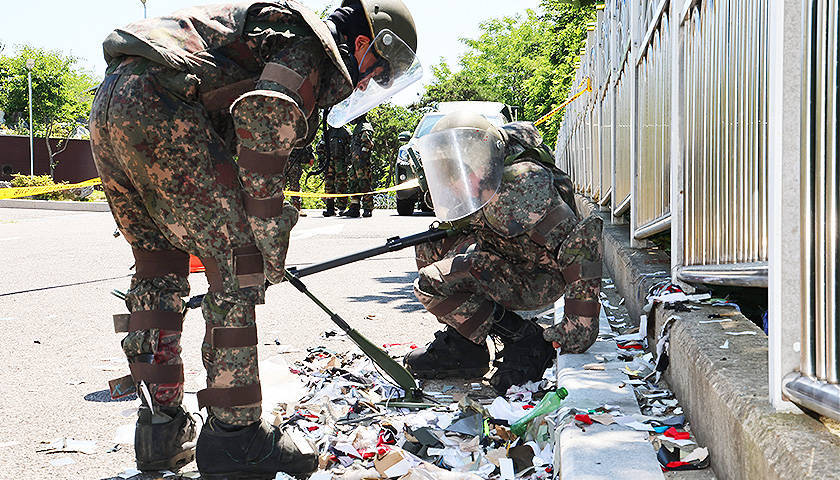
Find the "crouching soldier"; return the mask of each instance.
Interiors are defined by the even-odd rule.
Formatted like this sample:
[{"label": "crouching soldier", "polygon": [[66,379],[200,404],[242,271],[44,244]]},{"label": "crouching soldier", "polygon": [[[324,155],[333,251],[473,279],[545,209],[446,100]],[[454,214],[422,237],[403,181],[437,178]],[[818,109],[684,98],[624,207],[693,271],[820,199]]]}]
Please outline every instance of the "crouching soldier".
[{"label": "crouching soldier", "polygon": [[[417,43],[413,18],[401,0],[347,0],[325,20],[294,0],[280,2],[247,2],[188,8],[164,17],[139,21],[110,33],[103,45],[109,67],[93,104],[90,129],[93,153],[114,218],[133,251],[137,268],[125,300],[130,313],[115,317],[116,330],[128,333],[122,344],[132,374],[114,387],[137,385],[145,394],[136,425],[135,450],[139,470],[174,469],[194,458],[203,479],[271,479],[278,471],[304,475],[317,469],[317,455],[306,441],[260,420],[262,396],[258,369],[255,305],[264,303],[264,283],[282,281],[290,233],[298,218],[298,210],[283,200],[284,172],[291,150],[310,144],[317,129],[319,109],[333,106],[328,122],[341,127],[423,75],[414,55]],[[208,418],[195,442],[195,423],[182,407],[184,380],[180,341],[185,307],[181,297],[188,296],[189,253],[202,259],[210,288],[201,305],[207,331],[201,348],[208,386],[197,393],[199,408],[208,408]]]},{"label": "crouching soldier", "polygon": [[[504,393],[512,385],[539,380],[554,357],[555,347],[562,353],[582,353],[594,343],[598,333],[599,296],[601,276],[601,219],[595,216],[581,220],[576,213],[570,179],[553,164],[551,155],[532,123],[516,122],[496,128],[481,115],[456,111],[443,118],[418,144],[438,220],[451,222],[460,233],[438,242],[416,247],[419,276],[414,286],[419,301],[446,326],[427,347],[410,351],[404,362],[418,378],[482,377],[489,369],[488,335],[500,340],[504,349],[497,355],[498,369],[489,381],[498,393]],[[565,315],[560,323],[545,330],[532,320],[520,317],[514,310],[535,310],[550,306],[563,295],[565,299]]]}]

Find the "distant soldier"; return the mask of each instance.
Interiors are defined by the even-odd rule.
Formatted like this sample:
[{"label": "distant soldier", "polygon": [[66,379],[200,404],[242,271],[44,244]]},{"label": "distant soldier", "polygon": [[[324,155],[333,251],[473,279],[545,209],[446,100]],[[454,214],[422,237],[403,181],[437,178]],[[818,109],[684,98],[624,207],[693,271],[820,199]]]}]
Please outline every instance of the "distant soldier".
[{"label": "distant soldier", "polygon": [[[303,170],[303,166],[307,164],[312,165],[314,162],[314,154],[311,145],[307,145],[306,147],[293,150],[290,155],[288,163],[285,170],[286,190],[301,192],[301,178]],[[300,196],[290,196],[289,201],[299,212],[299,216],[308,216],[301,208],[302,201]]]},{"label": "distant soldier", "polygon": [[[480,377],[489,370],[488,334],[500,340],[504,349],[496,355],[502,359],[489,383],[502,394],[512,385],[539,380],[559,349],[561,353],[583,353],[597,340],[601,274],[600,217],[579,218],[575,209],[569,177],[554,166],[551,155],[532,123],[516,122],[497,128],[479,114],[457,112],[444,116],[418,144],[438,219],[452,222],[460,233],[444,240],[416,247],[419,276],[414,285],[417,298],[448,328],[435,334],[435,340],[426,347],[408,352],[404,363],[420,378]],[[531,319],[521,318],[514,310],[536,310],[551,305],[562,296],[566,299],[563,321],[545,330]]]},{"label": "distant soldier", "polygon": [[[351,137],[345,127],[334,128],[330,127],[317,145],[316,150],[319,160],[326,161],[327,167],[324,175],[325,193],[348,193],[348,182],[347,171],[349,166],[350,146]],[[336,205],[343,216],[347,205],[347,197],[326,198],[326,208],[323,213],[324,217],[336,216]],[[326,147],[326,141],[324,137],[329,140],[329,152]]]},{"label": "distant soldier", "polygon": [[[371,158],[373,147],[373,127],[367,120],[365,114],[355,121],[350,147],[352,160],[349,187],[352,192],[367,192],[372,191],[372,171]],[[362,217],[371,217],[373,209],[373,195],[365,195],[360,200],[359,197],[351,197],[350,205],[345,215],[349,217],[359,217],[360,211],[360,201],[363,212]]]}]

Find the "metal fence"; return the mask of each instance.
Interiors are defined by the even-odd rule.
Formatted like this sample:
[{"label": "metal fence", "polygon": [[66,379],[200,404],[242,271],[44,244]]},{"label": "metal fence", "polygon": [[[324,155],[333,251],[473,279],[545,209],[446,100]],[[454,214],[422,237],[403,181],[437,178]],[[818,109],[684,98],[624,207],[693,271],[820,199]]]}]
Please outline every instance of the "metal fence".
[{"label": "metal fence", "polygon": [[641,239],[668,229],[670,225],[670,109],[671,69],[670,26],[667,12],[647,8],[645,12],[645,20],[650,26],[643,41],[637,66],[638,117],[637,124],[638,154],[636,158],[636,180],[634,194],[638,196],[633,211],[635,228],[634,237]]},{"label": "metal fence", "polygon": [[[681,280],[700,283],[767,286],[767,18],[769,0],[706,0],[673,2],[668,0],[608,0],[592,34],[588,35],[575,82],[594,76],[599,82],[587,101],[579,100],[566,113],[557,141],[558,165],[568,169],[578,192],[610,208],[614,216],[629,214],[634,243],[671,228],[672,215],[680,215],[680,231],[672,248],[679,260],[673,272]],[[592,54],[608,58],[585,58]],[[679,194],[672,196],[672,184]]]},{"label": "metal fence", "polygon": [[837,0],[811,0],[804,3],[804,52],[802,90],[801,175],[801,247],[802,282],[801,343],[799,372],[792,373],[783,381],[783,391],[791,400],[810,409],[840,419],[840,363],[838,319],[840,312],[840,270],[838,266],[840,242],[840,191],[840,159],[838,153],[838,84],[840,77],[837,39],[840,32],[840,21]]},{"label": "metal fence", "polygon": [[685,267],[679,274],[685,280],[718,283],[733,283],[767,286],[767,71],[767,0],[710,0],[690,8],[683,20],[683,113],[685,212],[683,258]]}]

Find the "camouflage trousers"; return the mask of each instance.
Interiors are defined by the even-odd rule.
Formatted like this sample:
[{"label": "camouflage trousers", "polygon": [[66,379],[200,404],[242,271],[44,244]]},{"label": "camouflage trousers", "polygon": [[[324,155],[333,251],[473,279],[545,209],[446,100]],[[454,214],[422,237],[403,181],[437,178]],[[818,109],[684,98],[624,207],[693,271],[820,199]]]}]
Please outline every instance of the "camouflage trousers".
[{"label": "camouflage trousers", "polygon": [[[494,321],[493,313],[497,304],[508,310],[534,310],[549,307],[562,296],[568,301],[598,301],[601,279],[580,279],[567,283],[560,270],[542,268],[524,259],[508,259],[489,250],[482,250],[475,236],[462,235],[415,247],[419,274],[414,286],[415,294],[422,304],[441,322],[454,328],[463,336],[478,344],[484,343]],[[591,316],[565,315],[561,322],[547,330],[546,339],[555,343],[563,353],[581,353],[590,347],[597,337],[598,319]]]},{"label": "camouflage trousers", "polygon": [[[363,157],[354,155],[352,165],[350,176],[349,187],[351,193],[365,192],[372,191],[372,178],[373,174],[370,163],[370,156]],[[374,202],[373,195],[365,195],[360,197],[356,196],[351,198],[350,203],[361,203],[361,208],[365,210],[373,210],[374,206]]]},{"label": "camouflage trousers", "polygon": [[[285,181],[286,189],[290,191],[301,191],[301,178],[303,170],[303,166],[300,162],[291,161],[286,165],[285,172]],[[301,197],[297,196],[293,196],[289,198],[289,203],[300,211],[302,203]]]},{"label": "camouflage trousers", "polygon": [[[131,313],[154,311],[184,312],[183,297],[189,294],[186,265],[188,253],[214,261],[221,277],[222,288],[205,295],[202,310],[208,334],[201,346],[208,388],[230,389],[236,387],[259,387],[256,341],[222,347],[214,343],[214,327],[256,327],[254,305],[264,303],[264,281],[240,289],[241,279],[235,274],[234,249],[253,246],[256,237],[242,202],[244,188],[237,177],[240,173],[228,147],[212,128],[206,111],[190,91],[173,91],[172,86],[164,87],[156,74],[163,73],[163,67],[151,67],[138,73],[121,67],[102,82],[93,104],[90,127],[93,154],[112,213],[120,230],[135,252],[135,256],[175,253],[178,265],[158,265],[152,270],[170,270],[174,273],[140,274],[140,261],[126,299],[126,305]],[[147,328],[131,331],[121,343],[132,367],[141,362],[150,363],[156,368],[162,365],[181,365],[180,330]],[[224,422],[246,425],[258,420],[261,412],[259,400],[245,405],[239,403],[226,407],[209,406],[210,412]],[[272,269],[282,269],[291,228],[296,220],[296,212],[292,220],[274,221],[276,228],[269,236],[276,240],[276,251],[267,252],[260,246],[267,263],[269,254],[274,256]],[[178,406],[183,398],[183,370],[179,381],[156,383],[149,381],[154,403],[163,406]],[[273,179],[275,183],[282,189],[282,179]]]},{"label": "camouflage trousers", "polygon": [[422,304],[443,323],[455,328],[461,335],[476,343],[484,343],[493,323],[493,314],[496,303],[509,310],[533,310],[550,305],[564,293],[564,281],[557,272],[539,269],[524,269],[518,264],[490,251],[480,249],[474,235],[452,237],[436,242],[416,246],[416,258],[420,276],[414,283],[415,294]]},{"label": "camouflage trousers", "polygon": [[[325,187],[325,193],[348,193],[348,166],[344,158],[331,158],[324,177]],[[340,210],[346,209],[348,202],[347,197],[337,197],[335,200],[335,206]]]}]

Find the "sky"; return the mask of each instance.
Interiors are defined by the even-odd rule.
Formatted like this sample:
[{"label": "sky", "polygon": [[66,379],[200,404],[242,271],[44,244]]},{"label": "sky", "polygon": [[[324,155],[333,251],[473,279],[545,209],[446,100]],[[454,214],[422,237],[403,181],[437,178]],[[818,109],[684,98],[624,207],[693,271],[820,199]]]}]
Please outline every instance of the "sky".
[{"label": "sky", "polygon": [[[102,55],[101,42],[113,29],[143,18],[143,6],[140,0],[28,0],[0,0],[0,39],[7,47],[6,55],[15,45],[24,44],[58,50],[79,57],[81,66],[100,77],[106,67]],[[412,12],[418,31],[418,55],[425,72],[424,80],[395,96],[394,103],[409,104],[422,92],[421,84],[431,81],[431,67],[444,57],[452,65],[467,48],[458,41],[459,37],[474,37],[478,35],[479,25],[485,19],[520,14],[529,8],[536,9],[539,0],[404,0]],[[147,0],[146,7],[148,17],[164,15],[183,7],[219,2],[196,0]],[[303,4],[318,12],[327,6],[337,7],[341,1],[325,0],[301,0]]]}]

